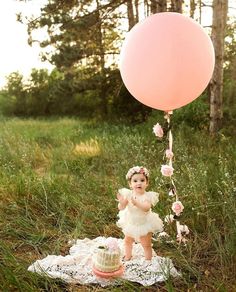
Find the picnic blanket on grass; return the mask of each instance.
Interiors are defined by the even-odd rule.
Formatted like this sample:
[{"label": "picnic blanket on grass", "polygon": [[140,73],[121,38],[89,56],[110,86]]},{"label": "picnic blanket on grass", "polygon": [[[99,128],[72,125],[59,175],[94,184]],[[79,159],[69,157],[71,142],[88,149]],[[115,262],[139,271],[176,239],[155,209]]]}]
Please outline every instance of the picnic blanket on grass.
[{"label": "picnic blanket on grass", "polygon": [[[157,256],[153,250],[153,256],[151,261],[145,260],[143,249],[140,243],[135,243],[133,249],[133,256],[131,260],[123,262],[124,266],[124,272],[121,277],[113,279],[106,279],[98,277],[92,272],[92,257],[96,248],[104,243],[105,237],[98,237],[94,239],[88,239],[88,238],[76,240],[69,250],[69,254],[65,256],[57,255],[49,255],[42,259],[36,261],[31,265],[29,266],[28,271],[35,272],[43,275],[47,275],[53,278],[59,278],[69,283],[76,283],[84,285],[89,284],[98,284],[103,287],[111,285],[120,285],[125,280],[139,283],[144,286],[150,286],[158,282],[166,281],[170,276],[175,277],[180,277],[181,275],[174,266],[171,259],[164,257]],[[124,246],[124,242],[122,238],[117,240],[123,254]]]}]

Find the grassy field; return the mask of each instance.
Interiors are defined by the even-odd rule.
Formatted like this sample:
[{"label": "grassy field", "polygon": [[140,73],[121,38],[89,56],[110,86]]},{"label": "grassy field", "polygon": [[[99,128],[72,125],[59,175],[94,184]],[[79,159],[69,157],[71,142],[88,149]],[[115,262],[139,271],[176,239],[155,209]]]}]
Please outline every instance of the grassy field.
[{"label": "grassy field", "polygon": [[[166,191],[166,182],[160,172],[165,147],[162,143],[158,143],[152,132],[152,125],[158,121],[150,121],[142,125],[128,126],[65,118],[54,120],[22,120],[18,119],[4,120],[0,122],[0,273],[0,291],[93,291],[112,290],[93,286],[68,285],[59,280],[43,277],[27,271],[28,266],[34,261],[50,254],[68,254],[68,240],[85,237],[94,238],[100,235],[107,236],[122,237],[121,231],[116,227],[117,206],[115,195],[118,188],[126,186],[125,175],[130,166],[143,165],[151,170],[150,190],[157,190],[160,194],[160,202],[156,209],[162,218],[167,214],[171,204]],[[191,230],[187,246],[174,243],[154,242],[154,248],[159,255],[171,257],[175,265],[183,274],[182,279],[170,279],[166,282],[145,289],[138,284],[126,283],[112,291],[177,291],[236,291],[236,173],[235,169],[236,153],[235,149],[236,138],[222,135],[213,140],[208,133],[185,126],[173,128],[174,135],[175,171],[174,179],[181,199],[185,206],[184,221]]]}]

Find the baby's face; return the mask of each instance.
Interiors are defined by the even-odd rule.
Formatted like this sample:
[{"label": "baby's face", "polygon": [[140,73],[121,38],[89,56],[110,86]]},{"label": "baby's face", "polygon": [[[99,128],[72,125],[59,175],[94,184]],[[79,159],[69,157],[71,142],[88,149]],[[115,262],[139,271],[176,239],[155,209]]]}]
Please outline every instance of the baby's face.
[{"label": "baby's face", "polygon": [[131,189],[133,190],[138,194],[144,194],[145,191],[148,185],[148,182],[146,177],[142,174],[134,174],[131,179],[129,183]]}]

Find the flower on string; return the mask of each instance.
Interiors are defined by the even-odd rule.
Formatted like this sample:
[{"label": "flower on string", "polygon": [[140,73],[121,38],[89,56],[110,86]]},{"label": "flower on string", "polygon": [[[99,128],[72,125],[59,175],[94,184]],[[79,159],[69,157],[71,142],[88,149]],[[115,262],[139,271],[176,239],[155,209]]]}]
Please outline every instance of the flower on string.
[{"label": "flower on string", "polygon": [[162,165],[161,168],[161,172],[163,176],[169,177],[173,175],[174,168],[172,166],[166,165]]},{"label": "flower on string", "polygon": [[[187,242],[185,235],[189,234],[189,230],[187,225],[181,225],[179,221],[179,217],[183,211],[184,207],[182,203],[178,199],[177,192],[174,184],[171,177],[174,173],[174,169],[172,166],[172,158],[174,157],[174,153],[172,152],[173,138],[171,130],[171,124],[170,119],[173,112],[168,110],[164,115],[164,119],[167,119],[163,127],[158,123],[153,126],[153,131],[156,137],[161,138],[166,134],[169,145],[165,151],[165,155],[166,163],[162,165],[160,170],[163,176],[170,177],[171,183],[167,186],[169,190],[168,189],[168,194],[171,198],[176,196],[176,201],[173,203],[171,208],[174,214],[166,215],[164,220],[166,224],[173,223],[176,219],[177,237],[177,241],[180,243],[186,244]],[[166,232],[161,232],[158,237],[168,237],[168,233],[167,235]]]},{"label": "flower on string", "polygon": [[171,214],[165,216],[164,221],[168,224],[172,223],[174,220],[174,216]]},{"label": "flower on string", "polygon": [[173,152],[169,149],[168,148],[165,152],[166,158],[171,159],[172,159],[174,155]]},{"label": "flower on string", "polygon": [[163,130],[160,124],[158,122],[157,124],[153,126],[153,131],[155,135],[159,138],[162,138],[164,134]]},{"label": "flower on string", "polygon": [[172,204],[172,209],[174,213],[178,216],[181,214],[184,208],[183,203],[182,205],[181,201],[177,201]]}]

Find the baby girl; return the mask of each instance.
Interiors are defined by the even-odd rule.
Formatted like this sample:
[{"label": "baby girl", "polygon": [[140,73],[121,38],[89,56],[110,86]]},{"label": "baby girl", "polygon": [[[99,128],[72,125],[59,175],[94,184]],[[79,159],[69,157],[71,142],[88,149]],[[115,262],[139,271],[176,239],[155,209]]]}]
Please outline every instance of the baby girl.
[{"label": "baby girl", "polygon": [[119,212],[119,219],[117,224],[122,230],[125,236],[124,243],[125,241],[125,260],[130,260],[132,256],[132,249],[134,241],[140,242],[144,250],[145,260],[151,260],[152,256],[152,247],[151,240],[153,232],[161,232],[163,229],[163,223],[158,214],[151,211],[151,206],[155,206],[158,201],[159,194],[155,192],[146,192],[149,182],[149,171],[144,167],[135,166],[135,167],[130,168],[126,176],[130,189],[123,188],[118,191],[117,198],[119,202],[118,206]]}]

